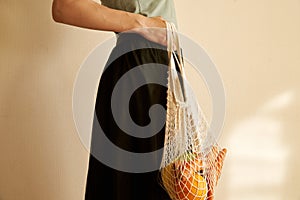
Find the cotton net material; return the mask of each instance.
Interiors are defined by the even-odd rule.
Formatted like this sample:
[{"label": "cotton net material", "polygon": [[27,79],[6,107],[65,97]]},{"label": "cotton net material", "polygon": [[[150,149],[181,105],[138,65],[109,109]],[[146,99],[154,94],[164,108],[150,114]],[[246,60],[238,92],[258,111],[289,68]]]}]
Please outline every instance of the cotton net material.
[{"label": "cotton net material", "polygon": [[162,185],[165,188],[172,200],[208,200],[213,198],[214,190],[221,173],[223,157],[225,156],[212,134],[208,134],[209,125],[200,107],[192,90],[187,81],[183,67],[183,61],[177,33],[174,24],[167,22],[167,32],[168,50],[170,61],[168,73],[167,108],[164,151],[160,171],[161,171]]}]

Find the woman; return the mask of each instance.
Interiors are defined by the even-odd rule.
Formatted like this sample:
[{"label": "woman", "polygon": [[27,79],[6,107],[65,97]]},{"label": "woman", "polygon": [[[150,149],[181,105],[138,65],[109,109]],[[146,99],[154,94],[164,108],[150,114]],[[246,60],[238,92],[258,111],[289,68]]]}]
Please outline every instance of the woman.
[{"label": "woman", "polygon": [[[118,97],[120,102],[124,102],[128,88],[134,88],[138,78],[146,82],[159,77],[161,84],[145,84],[132,93],[128,107],[118,107],[117,113],[121,118],[121,122],[126,124],[128,119],[132,119],[137,125],[142,127],[152,123],[157,125],[165,119],[157,115],[149,117],[149,109],[156,103],[166,108],[166,94],[168,57],[165,49],[166,41],[166,31],[155,31],[146,28],[166,28],[165,20],[172,22],[177,26],[174,5],[172,0],[102,0],[101,5],[91,0],[54,0],[52,10],[53,19],[57,22],[84,28],[115,32],[118,36],[117,43],[110,56],[100,80],[95,107],[95,116],[94,121],[98,120],[107,138],[115,145],[129,152],[142,153],[154,152],[162,148],[164,143],[164,126],[157,131],[155,127],[149,128],[156,133],[147,137],[142,132],[134,133],[138,136],[130,135],[121,129],[115,119],[111,108],[112,96],[114,90],[121,78],[134,68],[138,68],[136,76],[128,76],[127,80],[122,84]],[[170,198],[161,185],[159,170],[155,170],[139,173],[127,172],[113,168],[102,162],[94,156],[101,151],[102,141],[96,139],[99,133],[93,126],[91,149],[85,194],[85,200],[99,200],[109,196],[109,200],[169,200]],[[161,159],[161,154],[153,154],[153,162],[159,163]],[[114,154],[111,159],[121,159],[122,155]],[[147,65],[148,73],[138,67]],[[119,53],[126,48],[125,54]],[[125,31],[125,34],[118,34]]]},{"label": "woman", "polygon": [[[168,64],[168,57],[166,52],[163,47],[166,43],[166,36],[165,32],[158,32],[149,34],[148,30],[142,28],[165,28],[165,19],[176,24],[176,20],[174,6],[172,0],[104,0],[99,4],[91,0],[54,0],[52,11],[53,19],[57,22],[84,28],[106,31],[111,31],[116,33],[132,31],[137,33],[118,34],[118,41],[107,63],[110,63],[106,67],[99,84],[95,108],[95,112],[102,128],[106,135],[113,143],[121,148],[131,152],[140,153],[152,152],[162,148],[164,140],[164,126],[159,130],[157,134],[146,138],[140,138],[128,135],[121,130],[115,122],[110,108],[111,96],[113,90],[120,78],[130,70],[134,68],[148,63],[153,70],[149,75],[141,71],[136,72],[142,76],[145,81],[158,76],[162,79],[162,85],[154,84],[146,84],[133,93],[130,102],[129,108],[120,109],[116,112],[120,115],[130,108],[131,115],[125,118],[130,118],[139,126],[144,126],[157,120],[163,121],[164,119],[153,116],[149,120],[149,110],[152,105],[159,104],[166,108],[166,89],[167,77],[167,68],[150,65],[154,62],[166,67]],[[103,199],[108,195],[110,200],[133,200],[137,199],[150,200],[166,200],[170,199],[168,195],[162,187],[160,183],[158,170],[142,173],[123,172],[101,163],[91,152],[89,161],[89,166],[86,185],[85,196],[85,200],[96,200]],[[93,129],[91,151],[95,151],[96,146],[101,146],[101,141],[95,141],[96,131],[97,130]],[[122,56],[118,55],[118,51],[125,48],[131,51]],[[129,88],[136,77],[132,77],[123,88]],[[116,160],[118,155],[113,155]],[[159,159],[155,161],[159,163]]]}]

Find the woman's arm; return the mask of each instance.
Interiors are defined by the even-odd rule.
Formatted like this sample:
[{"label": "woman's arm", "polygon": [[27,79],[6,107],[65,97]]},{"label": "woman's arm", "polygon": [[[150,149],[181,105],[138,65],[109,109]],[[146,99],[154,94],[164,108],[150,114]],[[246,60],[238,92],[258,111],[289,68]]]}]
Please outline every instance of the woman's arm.
[{"label": "woman's arm", "polygon": [[55,22],[76,26],[79,27],[92,29],[97,30],[107,31],[122,32],[138,28],[156,27],[163,28],[165,27],[165,23],[163,19],[159,17],[149,18],[142,15],[119,10],[112,9],[104,6],[92,0],[53,0],[52,9],[52,16]]}]

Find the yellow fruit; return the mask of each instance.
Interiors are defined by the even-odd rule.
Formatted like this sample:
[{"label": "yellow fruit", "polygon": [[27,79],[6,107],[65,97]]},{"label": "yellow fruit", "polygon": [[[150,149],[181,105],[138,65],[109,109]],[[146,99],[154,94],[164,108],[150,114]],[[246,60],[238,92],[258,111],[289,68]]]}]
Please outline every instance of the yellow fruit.
[{"label": "yellow fruit", "polygon": [[178,200],[205,200],[205,199],[207,195],[207,187],[206,180],[198,173],[196,172],[187,179],[182,178],[176,185],[176,192]]},{"label": "yellow fruit", "polygon": [[207,183],[205,179],[201,174],[203,171],[203,164],[201,159],[196,155],[188,155],[190,156],[185,158],[177,161],[165,167],[162,171],[162,178],[163,184],[165,188],[169,194],[172,199],[177,200],[205,200],[207,196],[208,186],[207,188]]}]

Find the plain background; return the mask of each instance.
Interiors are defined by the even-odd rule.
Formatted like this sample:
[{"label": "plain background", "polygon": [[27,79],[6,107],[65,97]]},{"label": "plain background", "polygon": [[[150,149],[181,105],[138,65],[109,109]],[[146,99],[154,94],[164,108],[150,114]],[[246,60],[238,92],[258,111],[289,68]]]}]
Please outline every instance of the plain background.
[{"label": "plain background", "polygon": [[[299,97],[300,87],[300,0],[229,0],[225,1],[183,0],[175,1],[180,32],[190,37],[206,50],[218,68],[223,80],[226,91],[226,117],[220,143],[229,149],[221,179],[217,188],[216,199],[229,200],[299,200],[300,158],[300,133],[299,115],[300,105]],[[8,1],[0,0],[0,22],[1,26],[0,37],[0,131],[0,200],[83,200],[87,168],[88,153],[78,137],[72,115],[72,91],[76,75],[82,62],[93,48],[106,39],[112,37],[112,33],[84,29],[55,23],[51,17],[51,1],[24,0],[20,1],[12,0]],[[209,103],[204,102],[204,109],[209,111]]]}]

